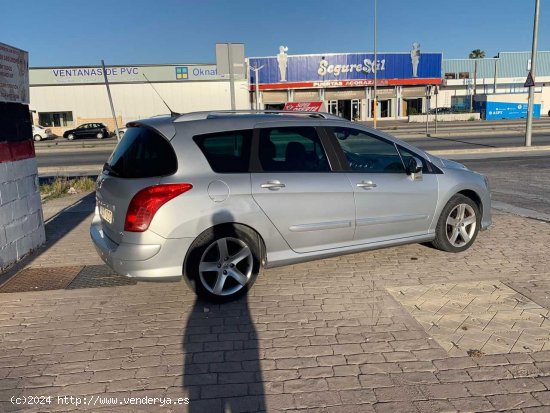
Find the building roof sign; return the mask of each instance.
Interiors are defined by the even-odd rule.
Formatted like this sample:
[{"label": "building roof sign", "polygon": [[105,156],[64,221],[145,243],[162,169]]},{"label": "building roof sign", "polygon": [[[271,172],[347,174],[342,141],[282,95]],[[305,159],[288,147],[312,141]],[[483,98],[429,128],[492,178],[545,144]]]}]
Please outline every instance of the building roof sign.
[{"label": "building roof sign", "polygon": [[265,67],[258,73],[260,89],[302,87],[318,87],[369,86],[374,84],[374,72],[376,71],[379,84],[393,85],[404,84],[411,80],[415,84],[423,84],[441,82],[441,71],[442,55],[435,53],[421,53],[415,50],[414,59],[412,53],[378,53],[375,61],[374,54],[366,53],[323,54],[303,55],[287,55],[287,49],[283,48],[277,56],[267,57],[249,58],[250,66]]},{"label": "building roof sign", "polygon": [[[228,80],[228,75],[219,74],[215,65],[202,65],[175,64],[171,65],[144,65],[108,66],[105,70],[110,83],[146,83],[144,75],[152,82],[172,82]],[[101,67],[93,66],[91,67],[64,67],[30,68],[30,86],[36,86],[57,85],[104,84],[103,71]]]}]

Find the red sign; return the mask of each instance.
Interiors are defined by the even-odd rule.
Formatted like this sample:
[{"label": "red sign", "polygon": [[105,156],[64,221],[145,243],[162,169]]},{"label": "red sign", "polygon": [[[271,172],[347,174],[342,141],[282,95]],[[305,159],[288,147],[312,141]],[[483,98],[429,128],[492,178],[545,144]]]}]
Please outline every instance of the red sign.
[{"label": "red sign", "polygon": [[296,111],[315,112],[319,112],[322,106],[323,102],[321,101],[313,101],[311,102],[290,102],[286,103],[283,110],[288,111]]}]

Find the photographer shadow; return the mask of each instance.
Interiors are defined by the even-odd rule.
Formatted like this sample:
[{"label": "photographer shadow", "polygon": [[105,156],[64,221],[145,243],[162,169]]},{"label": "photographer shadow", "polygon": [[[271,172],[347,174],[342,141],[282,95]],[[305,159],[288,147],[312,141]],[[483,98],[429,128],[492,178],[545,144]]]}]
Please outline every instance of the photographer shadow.
[{"label": "photographer shadow", "polygon": [[[259,412],[266,411],[265,394],[260,359],[260,352],[257,332],[249,310],[248,299],[245,295],[240,298],[223,304],[215,304],[200,299],[196,299],[187,319],[183,341],[184,367],[182,382],[184,392],[189,399],[188,412],[232,412]],[[228,235],[225,227],[223,234],[214,234],[215,239]],[[212,222],[217,222],[215,215]]]}]

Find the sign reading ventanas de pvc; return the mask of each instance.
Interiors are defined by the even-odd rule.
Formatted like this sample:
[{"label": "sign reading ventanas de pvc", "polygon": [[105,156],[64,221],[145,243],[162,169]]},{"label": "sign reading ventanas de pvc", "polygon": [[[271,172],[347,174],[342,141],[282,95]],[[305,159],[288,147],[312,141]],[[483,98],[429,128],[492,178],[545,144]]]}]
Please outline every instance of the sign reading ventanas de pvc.
[{"label": "sign reading ventanas de pvc", "polygon": [[0,42],[0,102],[11,102],[16,103],[29,104],[29,79],[28,56],[27,52]]},{"label": "sign reading ventanas de pvc", "polygon": [[[220,80],[229,78],[228,76],[218,73],[215,65],[172,65],[142,66],[136,65],[134,66],[110,66],[105,68],[108,79],[110,83],[139,83],[146,82],[144,75],[152,82],[174,82]],[[30,82],[31,86],[46,85],[96,84],[104,84],[103,71],[102,67],[60,67],[56,68],[30,68]]]},{"label": "sign reading ventanas de pvc", "polygon": [[415,79],[441,79],[441,71],[442,55],[435,53],[420,53],[419,49],[412,53],[385,53],[377,54],[377,59],[374,58],[374,54],[364,53],[337,54],[287,55],[285,48],[281,48],[279,54],[273,57],[249,58],[250,66],[265,66],[259,73],[259,84],[283,84],[289,82],[308,82],[329,87],[333,84],[337,86],[350,83],[352,85],[362,86],[371,84],[374,78],[375,67],[378,79],[388,82],[396,80]]}]

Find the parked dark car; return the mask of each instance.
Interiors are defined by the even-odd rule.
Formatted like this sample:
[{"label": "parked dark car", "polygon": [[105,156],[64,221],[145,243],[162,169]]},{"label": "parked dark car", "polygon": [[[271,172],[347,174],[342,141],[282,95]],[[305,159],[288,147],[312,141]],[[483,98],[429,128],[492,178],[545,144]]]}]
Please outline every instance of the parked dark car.
[{"label": "parked dark car", "polygon": [[74,129],[68,130],[63,133],[63,137],[69,140],[72,140],[76,138],[93,138],[102,139],[110,136],[109,130],[104,124],[100,123],[87,123],[81,125]]}]

